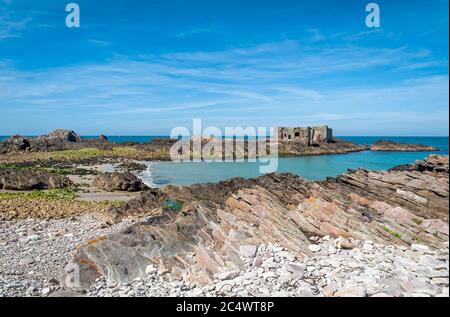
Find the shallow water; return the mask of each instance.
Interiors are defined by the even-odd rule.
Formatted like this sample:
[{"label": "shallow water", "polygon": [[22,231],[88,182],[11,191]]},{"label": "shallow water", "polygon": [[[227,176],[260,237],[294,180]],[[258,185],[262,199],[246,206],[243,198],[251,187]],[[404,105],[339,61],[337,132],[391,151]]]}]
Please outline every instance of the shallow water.
[{"label": "shallow water", "polygon": [[[385,170],[397,165],[411,163],[418,159],[422,159],[433,153],[448,155],[449,137],[382,137],[372,136],[370,137],[338,137],[359,144],[371,144],[380,139],[385,139],[405,143],[418,143],[425,144],[440,148],[440,152],[373,152],[369,151],[345,154],[298,157],[289,157],[279,158],[277,172],[290,172],[311,180],[321,180],[327,177],[334,177],[345,172],[349,169],[363,168],[377,170]],[[148,186],[162,186],[168,184],[187,185],[195,183],[217,182],[233,177],[243,177],[248,178],[260,176],[258,163],[246,162],[242,163],[232,162],[201,163],[145,162],[149,169],[139,175]],[[149,141],[155,138],[164,138],[164,136],[107,136],[111,141],[120,142],[132,141],[141,143]],[[6,137],[0,136],[0,141]]]},{"label": "shallow water", "polygon": [[[279,158],[277,172],[290,172],[311,180],[322,180],[328,177],[334,177],[345,172],[349,169],[356,169],[360,167],[375,170],[385,170],[397,165],[410,163],[434,153],[448,156],[448,137],[393,137],[385,139],[408,143],[421,143],[441,148],[440,152],[376,152],[368,151],[344,154],[297,157],[285,157]],[[157,162],[150,166],[146,177],[151,180],[157,186],[162,186],[167,184],[186,185],[197,183],[217,182],[233,177],[243,177],[248,178],[260,176],[259,163],[245,162],[221,162],[207,163],[203,162],[191,163]],[[362,144],[370,144],[381,138],[378,137],[345,137],[350,141]]]}]

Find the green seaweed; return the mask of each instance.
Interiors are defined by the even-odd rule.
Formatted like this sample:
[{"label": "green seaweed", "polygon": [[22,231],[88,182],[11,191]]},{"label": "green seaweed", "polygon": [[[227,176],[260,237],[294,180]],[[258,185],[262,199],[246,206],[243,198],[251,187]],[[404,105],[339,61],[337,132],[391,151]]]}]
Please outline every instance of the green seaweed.
[{"label": "green seaweed", "polygon": [[384,225],[383,230],[384,230],[395,237],[399,239],[401,239],[401,234],[392,230],[389,228],[385,226]]},{"label": "green seaweed", "polygon": [[418,218],[415,218],[411,220],[413,221],[413,222],[420,226],[423,222],[423,220]]},{"label": "green seaweed", "polygon": [[12,199],[19,198],[33,200],[37,199],[52,200],[72,200],[76,197],[75,193],[71,190],[65,189],[52,189],[48,190],[36,190],[25,192],[6,192],[0,193],[0,199]]}]

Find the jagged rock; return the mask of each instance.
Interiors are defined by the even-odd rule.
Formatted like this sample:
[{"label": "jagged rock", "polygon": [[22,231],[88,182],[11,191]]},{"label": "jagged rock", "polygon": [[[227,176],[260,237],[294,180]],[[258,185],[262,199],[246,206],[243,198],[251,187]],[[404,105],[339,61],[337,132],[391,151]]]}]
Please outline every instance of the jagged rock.
[{"label": "jagged rock", "polygon": [[120,222],[121,219],[128,216],[151,215],[158,215],[162,213],[162,207],[164,203],[169,197],[158,189],[153,188],[148,190],[141,193],[139,197],[128,202],[124,205],[119,207],[114,207],[109,210],[109,214],[112,222]]},{"label": "jagged rock", "polygon": [[55,174],[50,174],[37,171],[28,170],[8,169],[0,169],[0,189],[13,190],[22,190],[45,189],[59,189],[68,187],[73,185],[71,181],[67,178],[63,176]]},{"label": "jagged rock", "polygon": [[111,149],[114,145],[114,143],[104,140],[84,139],[74,132],[70,130],[58,129],[46,135],[42,135],[37,137],[28,138],[20,136],[15,136],[0,142],[0,154],[13,153],[27,151],[33,152],[56,151],[74,149],[90,148]]},{"label": "jagged rock", "polygon": [[41,138],[55,139],[62,140],[70,142],[77,142],[81,140],[81,137],[73,131],[64,129],[58,129]]},{"label": "jagged rock", "polygon": [[440,173],[449,173],[449,161],[448,156],[433,155],[429,155],[425,160],[417,160],[415,164],[414,165],[414,169],[418,171],[426,171]]},{"label": "jagged rock", "polygon": [[144,190],[145,186],[142,181],[133,174],[128,172],[126,173],[114,173],[103,173],[96,175],[93,185],[103,190],[110,191],[125,191],[134,192]]},{"label": "jagged rock", "polygon": [[370,150],[375,151],[393,151],[410,152],[433,151],[438,151],[439,149],[434,147],[422,144],[416,144],[400,143],[392,141],[386,140],[379,140],[377,141],[371,145]]},{"label": "jagged rock", "polygon": [[99,140],[106,141],[108,141],[108,138],[103,134],[102,133],[99,137]]},{"label": "jagged rock", "polygon": [[29,140],[19,135],[15,135],[1,142],[0,143],[0,154],[23,151],[27,150],[30,146]]},{"label": "jagged rock", "polygon": [[[244,264],[240,257],[240,246],[248,245],[276,244],[299,257],[311,256],[309,236],[335,238],[337,247],[353,248],[355,240],[373,241],[373,247],[366,248],[365,252],[372,252],[378,244],[396,244],[402,246],[418,241],[432,250],[448,239],[448,184],[448,173],[432,168],[433,172],[414,169],[409,170],[369,171],[361,169],[322,182],[311,182],[291,174],[270,174],[250,180],[239,178],[218,183],[188,186],[168,186],[160,190],[142,193],[140,198],[115,211],[116,218],[125,217],[136,213],[153,216],[121,233],[104,237],[81,246],[74,260],[81,268],[84,283],[88,285],[100,275],[116,282],[128,282],[145,275],[148,264],[157,264],[160,268],[201,284],[212,283],[214,274],[231,271],[241,271]],[[181,210],[162,210],[166,199],[176,200],[183,206]],[[355,295],[366,295],[358,289],[343,290],[334,296]],[[260,267],[263,271],[277,265],[274,259],[266,259]],[[435,165],[439,162],[445,162],[445,158],[432,157],[427,159],[428,164]],[[329,246],[314,254],[338,252],[329,242]],[[318,270],[315,265],[308,265],[305,274],[312,274]],[[360,264],[350,261],[347,266],[357,269]],[[354,251],[338,250],[344,252]]]}]

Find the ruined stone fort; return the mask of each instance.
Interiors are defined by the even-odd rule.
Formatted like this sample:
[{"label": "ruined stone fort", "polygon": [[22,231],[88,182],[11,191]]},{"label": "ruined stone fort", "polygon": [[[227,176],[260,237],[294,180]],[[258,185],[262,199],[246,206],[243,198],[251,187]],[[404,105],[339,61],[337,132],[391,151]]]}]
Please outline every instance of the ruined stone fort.
[{"label": "ruined stone fort", "polygon": [[333,136],[332,129],[325,125],[326,126],[304,127],[278,127],[277,130],[278,135],[278,139],[284,141],[295,141],[310,145],[325,142],[327,143],[332,141]]}]

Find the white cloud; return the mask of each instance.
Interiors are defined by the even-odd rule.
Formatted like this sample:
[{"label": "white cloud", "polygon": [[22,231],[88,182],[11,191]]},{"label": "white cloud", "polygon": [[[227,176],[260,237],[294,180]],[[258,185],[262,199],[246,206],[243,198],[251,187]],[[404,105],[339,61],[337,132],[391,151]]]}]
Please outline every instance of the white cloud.
[{"label": "white cloud", "polygon": [[6,15],[2,15],[4,16],[0,16],[0,40],[3,40],[11,38],[16,38],[21,36],[21,32],[27,28],[29,24],[32,20],[33,19],[29,17],[18,21],[12,19],[8,16]]},{"label": "white cloud", "polygon": [[[231,123],[264,124],[271,125],[313,123],[329,123],[342,132],[349,128],[362,129],[362,121],[368,129],[375,129],[384,123],[385,129],[405,126],[407,121],[416,124],[421,117],[423,126],[440,126],[442,130],[447,119],[439,117],[448,106],[448,75],[436,75],[410,76],[411,65],[422,63],[421,69],[429,70],[437,64],[431,60],[430,52],[409,50],[405,48],[387,49],[383,48],[345,47],[319,49],[302,45],[295,41],[286,41],[279,43],[268,43],[246,48],[237,48],[215,52],[200,52],[145,56],[137,58],[118,58],[107,62],[28,71],[15,69],[10,61],[0,61],[0,112],[19,116],[19,109],[27,110],[28,116],[46,115],[69,119],[76,115],[87,121],[102,118],[101,122],[117,124],[126,118],[128,123],[139,128],[144,120],[151,120],[152,126],[167,127],[168,122],[177,125],[198,116],[209,119],[213,124],[229,119]],[[383,75],[376,80],[371,80],[371,70]],[[403,75],[402,79],[391,78],[393,73]],[[2,115],[0,125],[8,124]]]}]

